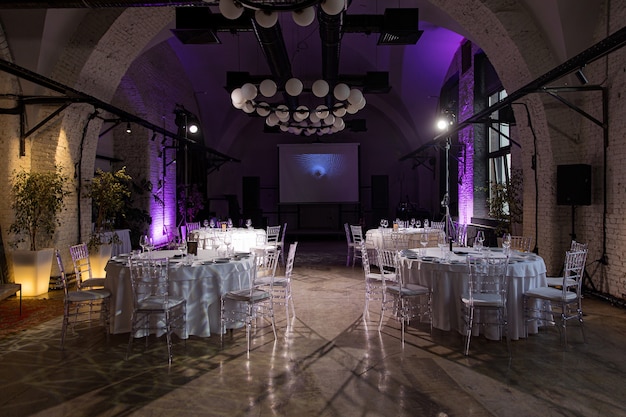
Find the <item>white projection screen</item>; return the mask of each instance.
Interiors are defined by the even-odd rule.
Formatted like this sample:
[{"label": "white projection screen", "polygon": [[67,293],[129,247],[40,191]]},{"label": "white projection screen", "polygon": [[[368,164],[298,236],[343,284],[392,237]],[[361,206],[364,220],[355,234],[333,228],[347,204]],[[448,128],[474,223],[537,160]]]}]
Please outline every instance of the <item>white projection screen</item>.
[{"label": "white projection screen", "polygon": [[281,204],[336,203],[354,203],[359,201],[359,160],[358,143],[313,143],[311,144],[279,144],[279,192]]}]

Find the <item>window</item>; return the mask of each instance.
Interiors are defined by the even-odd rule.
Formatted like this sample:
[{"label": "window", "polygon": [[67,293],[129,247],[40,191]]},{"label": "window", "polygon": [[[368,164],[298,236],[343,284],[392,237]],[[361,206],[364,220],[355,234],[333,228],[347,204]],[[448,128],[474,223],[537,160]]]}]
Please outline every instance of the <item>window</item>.
[{"label": "window", "polygon": [[[508,123],[497,122],[492,124],[489,130],[489,142],[488,157],[489,175],[490,193],[490,198],[494,198],[492,189],[494,184],[509,184],[511,172],[510,135],[510,127]],[[488,101],[490,107],[503,99],[507,96],[506,90],[500,90],[495,93],[490,95]],[[499,119],[498,110],[490,116],[495,120]],[[508,206],[504,210],[508,212]]]}]

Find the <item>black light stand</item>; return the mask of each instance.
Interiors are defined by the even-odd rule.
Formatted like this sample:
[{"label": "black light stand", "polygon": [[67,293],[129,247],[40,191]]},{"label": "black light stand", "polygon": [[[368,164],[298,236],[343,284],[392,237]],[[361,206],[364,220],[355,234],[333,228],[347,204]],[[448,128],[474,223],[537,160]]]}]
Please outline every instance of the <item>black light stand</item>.
[{"label": "black light stand", "polygon": [[[446,170],[445,193],[441,204],[445,209],[444,222],[444,228],[446,236],[449,240],[451,246],[454,239],[456,239],[456,231],[451,216],[449,207],[450,203],[450,159],[449,155],[451,146],[451,137],[447,135],[445,145],[445,158]],[[455,122],[455,115],[451,111],[447,110],[443,112],[443,118],[437,123],[440,130],[447,130]]]}]

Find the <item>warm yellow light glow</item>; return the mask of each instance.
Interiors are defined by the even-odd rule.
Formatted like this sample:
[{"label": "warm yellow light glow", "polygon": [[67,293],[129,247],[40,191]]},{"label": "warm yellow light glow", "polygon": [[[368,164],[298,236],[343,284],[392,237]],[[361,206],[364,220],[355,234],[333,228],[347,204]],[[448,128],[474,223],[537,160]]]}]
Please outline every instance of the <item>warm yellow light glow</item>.
[{"label": "warm yellow light glow", "polygon": [[53,249],[46,249],[38,251],[33,251],[17,250],[12,252],[14,277],[15,282],[22,285],[22,296],[39,296],[48,292],[51,272],[51,268],[53,253]]}]

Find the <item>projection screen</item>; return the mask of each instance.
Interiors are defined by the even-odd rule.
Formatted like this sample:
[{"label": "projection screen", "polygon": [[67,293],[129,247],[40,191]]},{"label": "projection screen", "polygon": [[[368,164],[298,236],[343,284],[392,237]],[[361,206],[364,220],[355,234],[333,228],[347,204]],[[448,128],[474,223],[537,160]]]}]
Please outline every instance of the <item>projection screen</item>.
[{"label": "projection screen", "polygon": [[359,162],[358,143],[314,143],[310,144],[279,144],[279,186],[280,204],[333,203],[354,203],[359,201]]}]

